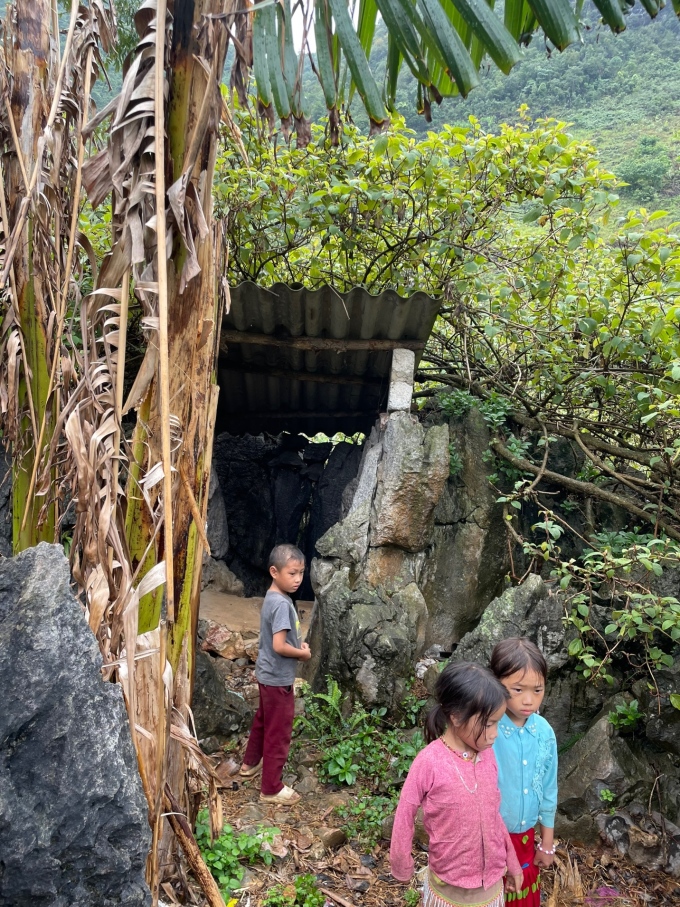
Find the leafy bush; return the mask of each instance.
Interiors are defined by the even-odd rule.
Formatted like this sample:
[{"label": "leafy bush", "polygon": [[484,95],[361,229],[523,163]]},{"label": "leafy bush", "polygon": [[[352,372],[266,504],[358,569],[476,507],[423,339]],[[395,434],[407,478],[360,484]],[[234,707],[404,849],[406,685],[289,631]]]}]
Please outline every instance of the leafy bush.
[{"label": "leafy bush", "polygon": [[302,691],[305,699],[305,712],[295,720],[294,730],[298,747],[302,736],[318,745],[324,753],[318,767],[321,779],[351,786],[359,781],[384,792],[398,786],[405,776],[413,760],[425,742],[419,732],[405,736],[404,729],[415,725],[425,701],[417,698],[409,691],[401,707],[401,727],[396,727],[388,721],[385,707],[369,710],[358,702],[349,714],[344,715],[341,708],[343,695],[336,681],[329,677],[327,681],[327,692],[311,694],[308,688]]},{"label": "leafy bush", "polygon": [[210,842],[210,825],[207,810],[201,810],[198,815],[196,823],[195,837],[205,861],[216,881],[225,900],[229,899],[232,891],[239,888],[244,874],[243,863],[252,864],[260,860],[267,866],[271,865],[274,856],[265,845],[271,845],[275,836],[280,833],[280,829],[260,827],[255,834],[237,833],[230,825],[225,826],[222,833],[214,842]]},{"label": "leafy bush", "polygon": [[634,700],[629,703],[619,703],[613,711],[608,714],[608,720],[613,727],[620,729],[633,728],[645,716],[639,711],[638,700]]},{"label": "leafy bush", "polygon": [[352,803],[338,807],[336,811],[345,821],[343,826],[350,840],[355,840],[369,848],[374,847],[381,837],[383,821],[395,811],[398,800],[398,791],[390,796],[380,795],[375,795],[363,789]]},{"label": "leafy bush", "polygon": [[310,874],[305,874],[296,877],[292,884],[276,885],[267,892],[262,902],[262,907],[322,907],[325,902],[325,896],[318,888],[315,877]]}]

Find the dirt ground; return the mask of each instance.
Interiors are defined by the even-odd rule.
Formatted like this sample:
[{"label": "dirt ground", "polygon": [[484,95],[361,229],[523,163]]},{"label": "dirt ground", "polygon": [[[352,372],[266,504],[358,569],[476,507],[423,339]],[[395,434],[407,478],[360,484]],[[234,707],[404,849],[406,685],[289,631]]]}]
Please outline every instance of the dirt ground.
[{"label": "dirt ground", "polygon": [[[259,633],[260,625],[260,610],[264,598],[258,597],[247,598],[215,591],[209,588],[201,593],[199,616],[203,619],[212,621],[218,624],[240,632],[247,631]],[[305,636],[308,628],[314,602],[297,601],[297,605],[303,636]]]},{"label": "dirt ground", "polygon": [[[336,814],[336,807],[351,801],[354,791],[328,789],[307,795],[293,808],[267,806],[259,802],[258,781],[239,782],[236,776],[228,776],[226,760],[222,768],[226,784],[222,799],[225,823],[239,830],[259,825],[275,826],[282,833],[276,844],[281,853],[269,868],[259,864],[248,868],[242,890],[234,893],[240,907],[259,907],[268,890],[277,884],[290,882],[299,874],[312,873],[327,897],[326,907],[404,907],[407,887],[391,877],[389,870],[389,842],[381,841],[370,851],[353,841],[342,842],[342,819]],[[680,907],[680,883],[663,873],[642,869],[604,847],[587,848],[559,843],[554,868],[543,873],[543,905],[550,907]],[[416,845],[416,869],[424,867],[427,861],[426,851]],[[340,837],[334,846],[332,830]],[[322,847],[320,835],[330,843]],[[232,769],[238,762],[229,758]]]}]

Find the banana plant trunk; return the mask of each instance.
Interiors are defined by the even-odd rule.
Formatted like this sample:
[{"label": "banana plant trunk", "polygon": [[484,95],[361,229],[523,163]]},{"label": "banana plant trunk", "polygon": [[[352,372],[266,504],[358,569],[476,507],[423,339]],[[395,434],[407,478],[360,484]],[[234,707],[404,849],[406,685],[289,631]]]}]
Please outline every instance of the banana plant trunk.
[{"label": "banana plant trunk", "polygon": [[[6,155],[5,169],[7,208],[6,236],[10,232],[19,218],[28,210],[13,260],[12,283],[15,319],[20,329],[23,363],[19,388],[18,410],[19,418],[13,444],[13,543],[15,553],[42,541],[54,541],[55,503],[52,488],[41,489],[42,495],[29,495],[36,465],[51,435],[55,415],[49,392],[48,340],[49,307],[47,297],[45,256],[50,256],[48,240],[41,229],[41,213],[44,221],[44,207],[40,198],[29,206],[29,182],[39,153],[39,145],[48,116],[54,89],[54,71],[51,63],[50,30],[51,0],[15,0],[16,28],[13,42],[7,44],[7,65],[13,76],[9,102],[18,144],[15,153]],[[43,442],[38,450],[40,428],[44,419]]]}]

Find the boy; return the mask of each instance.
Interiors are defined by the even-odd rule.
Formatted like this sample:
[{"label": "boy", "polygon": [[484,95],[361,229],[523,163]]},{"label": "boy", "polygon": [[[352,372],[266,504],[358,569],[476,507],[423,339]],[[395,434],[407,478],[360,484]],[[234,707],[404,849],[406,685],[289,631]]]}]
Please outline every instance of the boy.
[{"label": "boy", "polygon": [[301,799],[298,793],[282,783],[282,772],[289,752],[294,716],[294,683],[298,660],[307,661],[312,657],[308,644],[301,641],[299,620],[291,597],[298,589],[304,576],[305,560],[303,553],[291,544],[276,545],[270,554],[269,567],[272,583],[263,602],[261,614],[259,651],[255,671],[259,689],[259,707],[254,717],[250,736],[240,771],[241,777],[252,778],[262,771],[260,801],[282,805],[293,805]]}]

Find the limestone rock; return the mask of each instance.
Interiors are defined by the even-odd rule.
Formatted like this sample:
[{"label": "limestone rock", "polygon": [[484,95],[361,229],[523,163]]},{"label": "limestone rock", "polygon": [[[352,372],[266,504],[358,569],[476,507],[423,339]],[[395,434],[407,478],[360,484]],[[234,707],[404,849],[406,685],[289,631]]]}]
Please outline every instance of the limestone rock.
[{"label": "limestone rock", "polygon": [[626,856],[636,865],[651,871],[662,870],[680,879],[680,828],[657,813],[646,814],[642,807],[637,810],[617,810],[613,815],[603,814],[597,817],[597,825],[601,836],[608,845],[615,848],[622,856]]},{"label": "limestone rock", "polygon": [[[647,738],[662,749],[676,756],[680,756],[680,711],[671,705],[670,698],[672,694],[680,692],[680,657],[676,657],[673,667],[655,670],[655,682],[659,691],[660,697],[657,703],[655,699],[648,709],[648,719],[645,730]],[[649,699],[648,691],[645,698]]]},{"label": "limestone rock", "polygon": [[323,844],[326,849],[331,850],[340,847],[346,843],[347,837],[343,828],[329,828],[321,827],[316,830],[316,834]]},{"label": "limestone rock", "polygon": [[462,639],[453,656],[453,660],[477,661],[487,665],[494,646],[502,639],[513,636],[530,636],[544,653],[550,671],[560,668],[567,662],[568,658],[564,643],[563,606],[560,597],[549,591],[540,576],[531,573],[521,586],[509,588],[500,596],[490,603],[477,627]]},{"label": "limestone rock", "polygon": [[[342,519],[342,501],[346,487],[356,477],[364,448],[360,445],[343,442],[333,446],[314,493],[310,512],[308,536],[309,542],[306,552],[309,561],[318,553],[316,543],[331,527]],[[320,445],[309,445],[314,448]]]},{"label": "limestone rock", "polygon": [[244,584],[229,568],[223,561],[216,560],[213,558],[206,558],[203,565],[202,576],[202,589],[209,588],[217,592],[240,596],[244,596]]},{"label": "limestone rock", "polygon": [[372,522],[371,546],[393,545],[415,552],[424,550],[429,543],[434,523],[434,511],[449,473],[448,426],[441,425],[424,428],[415,416],[404,412],[394,412],[389,417],[385,431],[383,446],[383,456],[380,464],[381,478],[376,491]]},{"label": "limestone rock", "polygon": [[0,729],[0,907],[71,907],[135,907],[152,903],[144,878],[145,862],[151,842],[147,812],[120,687],[101,680],[99,650],[79,605],[71,594],[69,566],[60,546],[42,544],[0,564],[0,688],[3,696]]},{"label": "limestone rock", "polygon": [[232,660],[248,656],[246,645],[240,632],[232,630],[225,626],[219,625],[211,621],[207,621],[208,628],[201,644],[202,651],[215,653],[225,659]]},{"label": "limestone rock", "polygon": [[235,735],[249,728],[254,712],[242,696],[226,689],[224,683],[215,669],[212,657],[199,649],[196,653],[196,668],[192,708],[199,740],[213,737],[222,744]]},{"label": "limestone rock", "polygon": [[584,737],[560,757],[558,780],[558,810],[573,815],[584,814],[601,810],[603,802],[600,795],[603,790],[609,790],[614,794],[617,806],[622,806],[636,798],[647,799],[654,785],[655,774],[647,760],[634,750],[625,739],[614,735],[614,730],[607,717],[601,717]]},{"label": "limestone rock", "polygon": [[345,519],[331,527],[316,543],[316,550],[324,557],[335,557],[358,563],[364,558],[368,549],[368,535],[371,504],[370,500],[366,500],[351,510]]},{"label": "limestone rock", "polygon": [[506,531],[503,522],[501,505],[496,503],[497,493],[488,480],[492,469],[483,457],[491,439],[489,429],[478,410],[474,409],[461,418],[451,418],[449,425],[450,441],[457,453],[463,469],[448,479],[435,510],[435,525],[432,548],[427,564],[427,577],[423,590],[430,614],[428,643],[437,642],[449,648],[474,626],[490,601],[500,593],[509,567]]},{"label": "limestone rock", "polygon": [[209,494],[207,517],[207,535],[212,559],[221,560],[226,556],[229,548],[229,538],[226,509],[216,472],[212,470],[210,475]]}]

